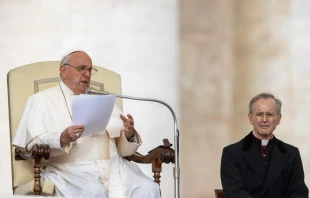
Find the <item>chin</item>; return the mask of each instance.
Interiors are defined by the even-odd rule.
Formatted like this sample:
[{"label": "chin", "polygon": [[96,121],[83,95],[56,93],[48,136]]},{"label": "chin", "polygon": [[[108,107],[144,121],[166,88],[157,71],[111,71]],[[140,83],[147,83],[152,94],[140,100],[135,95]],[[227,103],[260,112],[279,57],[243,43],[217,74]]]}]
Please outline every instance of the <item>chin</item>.
[{"label": "chin", "polygon": [[258,129],[259,133],[267,135],[268,134],[272,133],[273,132],[269,129],[262,129],[264,130],[259,130]]},{"label": "chin", "polygon": [[266,137],[272,134],[272,133],[269,129],[268,131],[264,130],[255,130],[257,135],[259,136]]},{"label": "chin", "polygon": [[268,137],[268,136],[272,135],[272,132],[268,131],[269,132],[260,132],[259,134],[264,137]]},{"label": "chin", "polygon": [[84,90],[79,90],[80,93],[78,94],[86,94],[86,90],[88,89],[82,89]]}]

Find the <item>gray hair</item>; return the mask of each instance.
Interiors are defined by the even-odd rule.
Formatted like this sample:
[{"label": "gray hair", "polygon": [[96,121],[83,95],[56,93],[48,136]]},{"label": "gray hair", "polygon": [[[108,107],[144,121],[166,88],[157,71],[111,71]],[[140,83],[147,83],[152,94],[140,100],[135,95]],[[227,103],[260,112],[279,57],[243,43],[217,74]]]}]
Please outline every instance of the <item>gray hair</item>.
[{"label": "gray hair", "polygon": [[261,93],[257,95],[253,98],[251,100],[249,104],[249,113],[251,114],[253,113],[252,109],[253,105],[257,100],[262,98],[267,99],[272,99],[276,102],[277,108],[277,113],[280,114],[281,114],[281,109],[282,103],[280,99],[276,98],[273,94],[267,93]]}]

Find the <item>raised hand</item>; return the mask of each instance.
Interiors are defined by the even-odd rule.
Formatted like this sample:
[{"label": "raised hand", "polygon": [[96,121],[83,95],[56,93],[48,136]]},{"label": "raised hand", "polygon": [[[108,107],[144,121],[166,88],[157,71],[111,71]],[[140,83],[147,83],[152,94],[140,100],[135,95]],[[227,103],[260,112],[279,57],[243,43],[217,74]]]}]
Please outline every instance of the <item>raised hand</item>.
[{"label": "raised hand", "polygon": [[127,118],[123,115],[121,113],[120,118],[122,119],[124,126],[124,130],[123,130],[127,138],[129,138],[133,136],[134,132],[134,122],[133,117],[129,114],[127,114],[127,117],[129,118]]}]

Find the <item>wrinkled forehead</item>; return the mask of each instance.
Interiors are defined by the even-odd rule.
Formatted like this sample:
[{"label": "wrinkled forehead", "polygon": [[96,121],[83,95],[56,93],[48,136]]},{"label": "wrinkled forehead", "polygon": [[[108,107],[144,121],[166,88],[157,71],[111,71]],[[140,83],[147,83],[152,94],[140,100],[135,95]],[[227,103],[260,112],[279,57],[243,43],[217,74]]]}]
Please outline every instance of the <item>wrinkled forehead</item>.
[{"label": "wrinkled forehead", "polygon": [[276,101],[270,98],[261,98],[254,102],[254,103],[252,108],[254,112],[277,112],[277,105]]}]

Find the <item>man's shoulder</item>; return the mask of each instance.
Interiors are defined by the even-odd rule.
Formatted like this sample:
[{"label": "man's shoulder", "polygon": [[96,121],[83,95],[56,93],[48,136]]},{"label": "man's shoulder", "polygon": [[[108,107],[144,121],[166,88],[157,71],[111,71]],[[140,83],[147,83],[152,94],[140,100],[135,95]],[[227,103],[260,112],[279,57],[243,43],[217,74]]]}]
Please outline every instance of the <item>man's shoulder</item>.
[{"label": "man's shoulder", "polygon": [[49,88],[38,92],[29,97],[29,98],[34,99],[44,99],[53,98],[51,97],[55,96],[55,94],[59,92],[59,88],[58,86],[54,86],[54,87]]},{"label": "man's shoulder", "polygon": [[298,149],[297,147],[282,141],[283,140],[280,140],[276,138],[275,144],[276,142],[276,144],[282,152],[294,153],[299,150]]},{"label": "man's shoulder", "polygon": [[252,132],[250,132],[250,133],[237,142],[229,145],[225,147],[224,148],[223,150],[231,151],[229,150],[236,152],[234,151],[243,150],[249,150],[251,146],[252,142]]},{"label": "man's shoulder", "polygon": [[242,147],[244,143],[244,138],[242,139],[237,142],[231,144],[224,147],[224,150],[241,150]]}]

